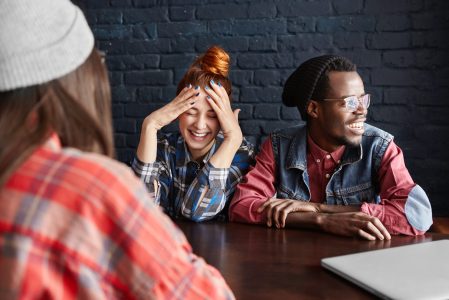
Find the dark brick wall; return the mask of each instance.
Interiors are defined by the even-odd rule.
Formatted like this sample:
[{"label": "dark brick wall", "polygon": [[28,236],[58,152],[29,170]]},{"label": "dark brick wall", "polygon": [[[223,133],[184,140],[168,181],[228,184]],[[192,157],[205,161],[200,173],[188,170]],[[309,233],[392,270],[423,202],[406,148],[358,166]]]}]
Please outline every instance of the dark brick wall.
[{"label": "dark brick wall", "polygon": [[[116,147],[119,159],[127,163],[132,159],[138,140],[141,121],[149,113],[174,97],[177,83],[195,56],[204,51],[210,44],[219,44],[229,51],[232,58],[231,78],[233,83],[234,106],[242,108],[241,123],[244,134],[257,144],[272,130],[298,123],[299,116],[295,108],[282,107],[280,99],[283,84],[290,73],[304,60],[325,53],[334,53],[346,56],[356,62],[366,85],[366,90],[375,95],[369,113],[369,122],[394,134],[397,143],[404,151],[408,168],[414,179],[428,192],[436,215],[449,215],[449,201],[444,188],[448,186],[449,168],[448,152],[449,140],[449,42],[449,0],[319,0],[315,1],[175,0],[86,0],[77,2],[86,13],[97,40],[98,47],[106,52],[112,87]],[[166,130],[176,130],[175,123]]]}]

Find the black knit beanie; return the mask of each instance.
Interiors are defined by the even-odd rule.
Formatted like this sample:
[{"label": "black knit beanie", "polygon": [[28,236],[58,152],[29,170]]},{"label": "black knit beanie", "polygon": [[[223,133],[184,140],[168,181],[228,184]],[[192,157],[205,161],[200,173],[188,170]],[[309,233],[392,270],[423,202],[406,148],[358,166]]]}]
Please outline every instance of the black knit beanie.
[{"label": "black knit beanie", "polygon": [[334,55],[324,55],[310,59],[301,64],[288,78],[284,86],[282,97],[283,102],[286,106],[293,107],[298,107],[302,118],[305,122],[307,119],[306,104],[311,98],[315,90],[317,84],[327,68],[332,62],[342,57]]}]

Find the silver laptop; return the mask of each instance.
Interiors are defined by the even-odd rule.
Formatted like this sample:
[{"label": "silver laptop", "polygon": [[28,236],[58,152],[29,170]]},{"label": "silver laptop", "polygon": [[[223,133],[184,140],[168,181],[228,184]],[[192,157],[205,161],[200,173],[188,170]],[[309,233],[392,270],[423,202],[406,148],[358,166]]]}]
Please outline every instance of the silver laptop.
[{"label": "silver laptop", "polygon": [[328,258],[321,259],[322,266],[382,298],[387,299],[449,299],[449,240],[441,240],[437,241],[426,242],[410,245]]}]

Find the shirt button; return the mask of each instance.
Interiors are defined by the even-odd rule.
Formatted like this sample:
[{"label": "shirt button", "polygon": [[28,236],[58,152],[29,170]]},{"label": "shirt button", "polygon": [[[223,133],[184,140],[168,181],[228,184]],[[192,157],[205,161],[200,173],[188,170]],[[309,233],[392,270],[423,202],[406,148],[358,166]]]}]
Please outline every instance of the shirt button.
[{"label": "shirt button", "polygon": [[330,174],[326,174],[325,176],[326,178],[330,178]]},{"label": "shirt button", "polygon": [[326,159],[330,159],[332,157],[329,155],[330,154],[326,155]]},{"label": "shirt button", "polygon": [[319,163],[320,161],[320,159],[316,159],[316,162]]}]

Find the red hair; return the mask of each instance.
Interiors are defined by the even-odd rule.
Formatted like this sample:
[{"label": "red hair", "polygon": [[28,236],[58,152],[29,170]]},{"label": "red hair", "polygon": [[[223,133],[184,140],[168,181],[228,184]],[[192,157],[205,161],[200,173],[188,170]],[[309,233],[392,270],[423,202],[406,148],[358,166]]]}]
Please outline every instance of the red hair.
[{"label": "red hair", "polygon": [[198,85],[202,87],[209,85],[211,80],[218,84],[218,82],[224,87],[228,95],[231,96],[232,89],[230,80],[228,78],[230,62],[230,57],[225,50],[218,46],[211,46],[205,53],[197,58],[189,68],[179,83],[177,89],[177,94],[179,94],[184,87],[190,84],[194,86]]}]

